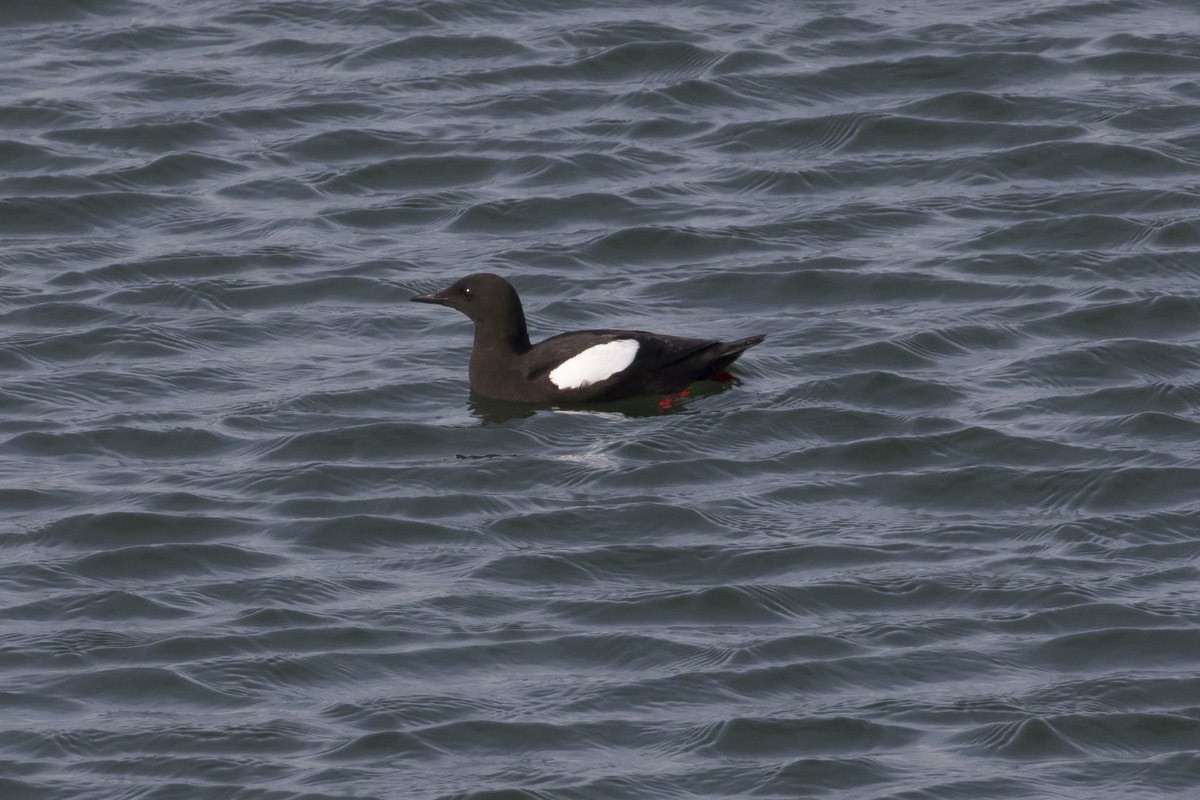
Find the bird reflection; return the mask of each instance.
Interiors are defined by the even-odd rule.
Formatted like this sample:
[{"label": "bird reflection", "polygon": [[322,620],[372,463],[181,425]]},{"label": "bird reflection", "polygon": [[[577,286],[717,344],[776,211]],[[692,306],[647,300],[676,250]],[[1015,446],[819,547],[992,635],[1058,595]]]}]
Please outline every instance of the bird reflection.
[{"label": "bird reflection", "polygon": [[530,417],[539,412],[565,413],[609,417],[644,418],[688,412],[688,401],[718,394],[741,382],[734,378],[723,382],[705,381],[694,384],[691,390],[665,397],[643,396],[610,402],[560,406],[537,405],[494,400],[472,392],[469,398],[470,412],[484,424],[501,424],[511,421]]}]

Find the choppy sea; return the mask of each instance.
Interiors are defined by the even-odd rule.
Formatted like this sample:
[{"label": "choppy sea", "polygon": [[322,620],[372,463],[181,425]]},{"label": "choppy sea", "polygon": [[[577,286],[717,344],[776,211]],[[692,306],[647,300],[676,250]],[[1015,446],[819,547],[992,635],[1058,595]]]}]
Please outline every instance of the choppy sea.
[{"label": "choppy sea", "polygon": [[[3,0],[0,9],[0,791],[3,800],[333,800],[640,800],[722,798],[1155,800],[1200,797],[1200,6],[1193,0],[839,0],[643,3],[564,0]],[[590,409],[516,408],[469,395],[470,321],[408,299],[476,270],[505,274],[523,295],[535,339],[580,327],[633,328],[722,339],[764,333],[730,385],[705,384],[665,411],[652,399]]]}]

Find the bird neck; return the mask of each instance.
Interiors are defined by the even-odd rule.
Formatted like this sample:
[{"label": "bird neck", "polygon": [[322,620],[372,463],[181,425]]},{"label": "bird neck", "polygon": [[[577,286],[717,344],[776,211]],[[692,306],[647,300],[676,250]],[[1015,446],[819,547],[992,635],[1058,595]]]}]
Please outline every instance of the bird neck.
[{"label": "bird neck", "polygon": [[493,321],[486,325],[476,322],[474,341],[475,351],[501,350],[500,351],[518,355],[528,351],[531,347],[525,318],[522,310],[518,305],[514,310],[499,320]]}]

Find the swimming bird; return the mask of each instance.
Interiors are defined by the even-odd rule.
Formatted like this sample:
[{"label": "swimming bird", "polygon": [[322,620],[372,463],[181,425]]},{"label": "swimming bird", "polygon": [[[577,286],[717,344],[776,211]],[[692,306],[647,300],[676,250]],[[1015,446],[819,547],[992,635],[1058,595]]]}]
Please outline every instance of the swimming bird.
[{"label": "swimming bird", "polygon": [[757,335],[726,342],[713,339],[686,338],[632,330],[583,330],[556,335],[531,345],[521,300],[510,282],[492,273],[478,273],[464,277],[440,292],[415,296],[411,301],[446,306],[459,311],[475,322],[474,342],[469,364],[470,390],[493,400],[538,404],[571,404],[601,402],[640,396],[685,392],[692,383],[702,380],[731,380],[726,368],[748,348],[761,342],[766,336]]}]

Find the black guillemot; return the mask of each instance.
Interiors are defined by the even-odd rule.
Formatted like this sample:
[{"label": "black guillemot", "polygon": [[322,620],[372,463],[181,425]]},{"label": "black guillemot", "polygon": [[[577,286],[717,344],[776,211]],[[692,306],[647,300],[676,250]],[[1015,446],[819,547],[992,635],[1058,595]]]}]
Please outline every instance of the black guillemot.
[{"label": "black guillemot", "polygon": [[474,343],[469,366],[470,390],[493,400],[539,404],[568,404],[601,402],[640,396],[685,392],[692,383],[702,380],[730,380],[724,370],[748,348],[764,340],[763,334],[728,342],[672,336],[629,330],[586,330],[559,334],[531,346],[521,300],[512,285],[504,278],[487,272],[466,276],[442,291],[413,297],[411,301],[449,306],[463,313],[475,323]]}]

